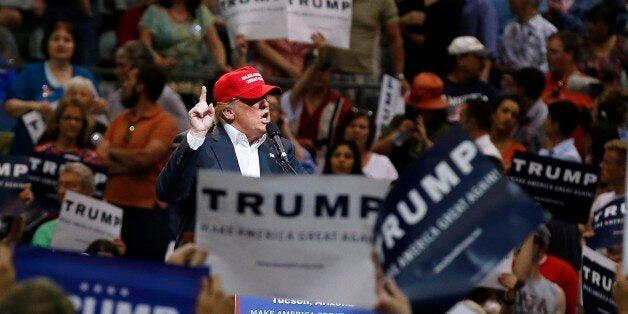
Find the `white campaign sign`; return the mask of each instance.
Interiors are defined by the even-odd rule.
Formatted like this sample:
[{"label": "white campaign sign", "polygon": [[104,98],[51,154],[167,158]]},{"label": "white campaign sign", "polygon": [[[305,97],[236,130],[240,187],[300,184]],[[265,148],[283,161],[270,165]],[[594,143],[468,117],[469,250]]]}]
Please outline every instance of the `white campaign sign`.
[{"label": "white campaign sign", "polygon": [[352,0],[270,0],[264,1],[242,0],[220,0],[219,4],[226,22],[231,45],[233,48],[236,35],[241,34],[245,36],[247,40],[256,40],[286,38],[293,41],[311,43],[311,35],[315,32],[321,32],[327,39],[329,45],[341,48],[348,49],[350,42],[350,33],[352,13]]},{"label": "white campaign sign", "polygon": [[383,130],[387,127],[396,115],[403,114],[405,113],[405,102],[401,93],[401,81],[385,73],[382,78],[378,109],[376,119],[376,133],[375,138],[378,138]]},{"label": "white campaign sign", "polygon": [[311,35],[316,32],[320,32],[325,36],[330,46],[346,49],[350,49],[350,33],[352,18],[352,0],[312,0],[308,1],[298,0],[288,0],[287,11],[287,19],[288,39],[293,41],[311,43]]},{"label": "white campaign sign", "polygon": [[246,1],[220,0],[219,3],[227,26],[231,47],[234,47],[235,39],[236,35],[241,34],[245,36],[247,40],[258,40],[265,39],[286,38],[288,31],[286,27],[286,0],[262,1]]},{"label": "white campaign sign", "polygon": [[30,136],[33,143],[36,144],[44,133],[46,128],[46,124],[44,121],[43,117],[39,112],[35,111],[31,111],[23,115],[22,114],[22,119]]},{"label": "white campaign sign", "polygon": [[379,206],[386,192],[389,182],[354,176],[272,176],[261,178],[244,177],[237,173],[224,173],[200,170],[198,175],[195,241],[200,247],[208,248],[209,254],[207,262],[213,273],[222,276],[225,289],[228,293],[297,299],[310,299],[369,307],[373,307],[375,300],[375,287],[374,266],[370,258],[373,226]]},{"label": "white campaign sign", "polygon": [[122,209],[102,201],[77,193],[71,191],[67,191],[63,200],[57,226],[51,242],[51,248],[63,249],[67,250],[83,252],[93,241],[100,239],[109,240],[120,237],[123,214]]}]

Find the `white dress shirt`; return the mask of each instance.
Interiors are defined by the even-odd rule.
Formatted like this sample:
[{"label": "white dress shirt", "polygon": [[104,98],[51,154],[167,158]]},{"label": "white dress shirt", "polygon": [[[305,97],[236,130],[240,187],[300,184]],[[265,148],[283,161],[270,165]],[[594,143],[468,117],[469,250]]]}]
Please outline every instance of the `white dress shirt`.
[{"label": "white dress shirt", "polygon": [[582,163],[581,157],[577,149],[574,144],[574,138],[568,138],[552,148],[551,150],[543,149],[539,150],[539,155],[552,157],[552,158],[561,160],[574,162],[578,163]]},{"label": "white dress shirt", "polygon": [[[249,142],[245,134],[241,132],[229,124],[223,123],[225,129],[229,138],[233,144],[241,174],[245,176],[256,177],[260,177],[260,169],[258,149],[261,144],[263,144],[266,139],[266,134],[250,145]],[[204,137],[200,139],[195,137],[188,132],[186,136],[187,138],[188,144],[191,149],[196,150],[201,146],[204,141]]]}]

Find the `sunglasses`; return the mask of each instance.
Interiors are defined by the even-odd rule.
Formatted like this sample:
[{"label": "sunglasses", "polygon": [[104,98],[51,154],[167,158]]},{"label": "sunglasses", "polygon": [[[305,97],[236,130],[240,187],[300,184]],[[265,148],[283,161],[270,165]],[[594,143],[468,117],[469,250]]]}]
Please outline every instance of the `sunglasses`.
[{"label": "sunglasses", "polygon": [[255,105],[264,101],[269,102],[268,96],[264,96],[263,98],[253,99],[240,99],[236,98],[228,102],[227,105],[231,105],[238,101],[239,101],[251,107],[255,106]]}]

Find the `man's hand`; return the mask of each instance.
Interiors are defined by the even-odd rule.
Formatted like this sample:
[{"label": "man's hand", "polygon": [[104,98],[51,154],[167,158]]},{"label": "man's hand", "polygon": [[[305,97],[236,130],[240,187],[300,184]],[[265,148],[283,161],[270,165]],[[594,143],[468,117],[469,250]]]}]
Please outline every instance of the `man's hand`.
[{"label": "man's hand", "polygon": [[426,15],[423,11],[415,10],[413,10],[401,16],[400,20],[401,24],[406,25],[423,25],[425,21]]},{"label": "man's hand", "polygon": [[34,200],[34,195],[31,189],[31,183],[26,183],[24,186],[23,190],[20,192],[19,197],[20,201],[21,201],[26,205],[27,205],[31,204]]},{"label": "man's hand", "polygon": [[213,313],[235,313],[235,299],[233,295],[227,295],[222,288],[221,281],[219,277],[213,276],[211,277],[202,279],[202,287],[197,297],[196,310],[196,314]]},{"label": "man's hand", "polygon": [[319,32],[316,32],[311,35],[311,38],[313,42],[313,47],[316,49],[322,49],[328,46],[328,42],[326,38],[323,34]]},{"label": "man's hand", "polygon": [[166,259],[167,264],[182,266],[193,267],[197,267],[201,266],[204,262],[207,256],[207,250],[198,249],[193,243],[188,243],[173,251]]},{"label": "man's hand", "polygon": [[[628,279],[623,273],[623,267],[622,263],[618,263],[616,269],[616,274],[615,283],[613,287],[613,295],[616,305],[618,313],[623,314],[628,313]],[[627,260],[623,263],[628,262]]]},{"label": "man's hand", "polygon": [[517,282],[517,278],[514,274],[510,273],[502,273],[498,278],[498,282],[505,287],[509,289],[514,289],[516,286]]},{"label": "man's hand", "polygon": [[4,299],[15,282],[16,274],[15,269],[13,263],[13,253],[11,248],[7,244],[0,242],[0,301]]},{"label": "man's hand", "polygon": [[190,134],[196,138],[204,138],[209,130],[211,129],[215,122],[215,112],[213,104],[208,105],[206,101],[206,88],[204,85],[202,88],[201,94],[199,98],[199,102],[189,111],[190,123],[191,125]]}]

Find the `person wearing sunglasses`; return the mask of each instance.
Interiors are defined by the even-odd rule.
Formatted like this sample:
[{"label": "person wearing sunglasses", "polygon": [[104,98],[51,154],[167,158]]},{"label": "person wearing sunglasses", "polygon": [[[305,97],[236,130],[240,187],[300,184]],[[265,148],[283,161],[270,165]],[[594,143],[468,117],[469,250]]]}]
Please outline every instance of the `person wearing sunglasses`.
[{"label": "person wearing sunglasses", "polygon": [[[268,95],[277,95],[281,93],[280,87],[266,84],[262,76],[254,67],[246,66],[220,76],[213,88],[214,104],[206,102],[206,90],[203,86],[199,101],[189,112],[191,128],[182,138],[180,143],[172,155],[168,163],[159,176],[157,184],[157,194],[160,200],[172,204],[179,204],[184,215],[193,215],[195,204],[195,184],[198,168],[212,169],[224,172],[238,172],[245,176],[260,177],[267,175],[286,173],[278,162],[279,154],[266,132],[266,125],[271,122]],[[294,147],[287,139],[281,138],[290,166],[299,174],[307,173],[294,155]],[[181,225],[180,232],[193,224],[189,220]]]}]

